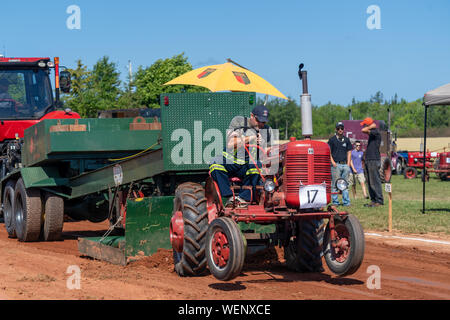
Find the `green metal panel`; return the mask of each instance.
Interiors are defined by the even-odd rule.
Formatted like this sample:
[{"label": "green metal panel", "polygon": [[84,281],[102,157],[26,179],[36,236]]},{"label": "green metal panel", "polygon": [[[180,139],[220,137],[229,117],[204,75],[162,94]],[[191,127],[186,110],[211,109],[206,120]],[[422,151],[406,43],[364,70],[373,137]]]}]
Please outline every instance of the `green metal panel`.
[{"label": "green metal panel", "polygon": [[[125,155],[129,155],[141,151],[150,147],[160,139],[161,134],[161,130],[130,130],[130,125],[134,119],[132,118],[120,118],[98,119],[93,118],[91,119],[77,119],[78,125],[85,126],[86,131],[62,131],[51,132],[51,127],[57,125],[59,120],[61,125],[75,125],[75,119],[60,119],[62,120],[50,119],[44,120],[25,130],[24,137],[24,145],[22,155],[22,162],[24,166],[30,166],[41,165],[52,160],[88,159],[121,157]],[[153,120],[147,119],[147,123]]]},{"label": "green metal panel", "polygon": [[[234,116],[240,115],[245,116],[249,116],[256,100],[255,93],[240,92],[238,93],[182,93],[162,94],[160,99],[161,103],[161,115],[164,158],[164,167],[166,171],[178,171],[207,170],[209,159],[203,159],[203,151],[205,147],[209,145],[212,141],[203,141],[205,132],[209,129],[218,129],[222,134],[222,143],[225,144],[225,134],[230,122]],[[186,162],[174,163],[173,156],[181,155],[186,156],[183,152],[178,153],[181,143],[190,144],[190,155],[185,157]],[[166,98],[167,96],[169,104],[165,105]],[[196,122],[197,124],[196,128],[193,127]]]},{"label": "green metal panel", "polygon": [[150,151],[129,159],[124,160],[108,166],[89,172],[83,174],[70,179],[68,185],[71,189],[70,198],[75,198],[101,191],[105,191],[109,188],[117,186],[114,177],[114,167],[119,165],[122,172],[122,180],[120,184],[124,185],[136,181],[151,177],[164,171],[162,157],[162,151],[160,150]]},{"label": "green metal panel", "polygon": [[21,173],[26,188],[35,187],[55,187],[68,184],[69,179],[60,177],[59,171],[57,167],[28,167],[20,169]]},{"label": "green metal panel", "polygon": [[174,197],[170,196],[164,197],[153,197],[136,199],[127,201],[127,207],[125,237],[121,236],[95,237],[78,238],[78,248],[81,254],[92,257],[96,259],[107,261],[114,264],[126,265],[130,257],[143,256],[149,256],[153,254],[160,248],[171,249],[169,230],[170,220],[172,215],[173,203]]},{"label": "green metal panel", "polygon": [[154,197],[144,198],[137,200],[127,200],[126,230],[126,239],[125,250],[126,256],[150,255],[156,252],[158,248],[171,249],[169,230],[170,220],[172,216],[173,204],[174,196],[166,196],[162,197]]}]

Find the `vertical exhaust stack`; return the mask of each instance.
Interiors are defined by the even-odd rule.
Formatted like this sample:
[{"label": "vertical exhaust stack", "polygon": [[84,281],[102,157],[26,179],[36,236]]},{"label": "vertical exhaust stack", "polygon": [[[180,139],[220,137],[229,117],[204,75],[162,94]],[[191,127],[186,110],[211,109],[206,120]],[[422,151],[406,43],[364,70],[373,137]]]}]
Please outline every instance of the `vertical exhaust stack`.
[{"label": "vertical exhaust stack", "polygon": [[304,65],[302,62],[299,66],[299,70],[298,73],[299,77],[302,82],[302,88],[303,92],[301,96],[301,107],[302,129],[302,134],[306,139],[310,139],[313,134],[312,123],[312,115],[311,96],[308,92],[307,71],[303,70]]}]

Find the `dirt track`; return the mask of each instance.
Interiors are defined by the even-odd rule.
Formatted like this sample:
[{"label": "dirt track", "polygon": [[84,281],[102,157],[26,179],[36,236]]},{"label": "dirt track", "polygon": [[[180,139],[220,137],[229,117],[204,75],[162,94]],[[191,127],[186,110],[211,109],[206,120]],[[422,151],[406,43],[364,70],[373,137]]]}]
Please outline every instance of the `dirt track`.
[{"label": "dirt track", "polygon": [[[144,258],[125,267],[117,266],[102,262],[80,257],[77,248],[77,236],[102,235],[98,230],[106,230],[107,224],[92,224],[87,222],[65,223],[64,241],[32,243],[21,243],[14,239],[8,239],[3,225],[0,226],[0,299],[198,299],[247,300],[282,299],[373,299],[377,300],[390,299],[450,299],[450,244],[432,244],[396,239],[392,240],[371,236],[366,236],[366,250],[364,262],[358,272],[345,278],[337,278],[325,267],[325,272],[321,274],[300,274],[288,271],[283,264],[282,251],[268,251],[252,258],[244,267],[243,273],[233,281],[227,282],[218,281],[211,275],[195,278],[180,278],[173,271],[171,251],[161,250],[151,257]],[[66,283],[71,274],[66,273],[69,265],[77,265],[81,270],[81,289],[68,290]],[[381,289],[367,289],[367,281],[371,274],[366,272],[370,265],[377,265],[381,271]],[[449,241],[448,237],[442,240]]]}]

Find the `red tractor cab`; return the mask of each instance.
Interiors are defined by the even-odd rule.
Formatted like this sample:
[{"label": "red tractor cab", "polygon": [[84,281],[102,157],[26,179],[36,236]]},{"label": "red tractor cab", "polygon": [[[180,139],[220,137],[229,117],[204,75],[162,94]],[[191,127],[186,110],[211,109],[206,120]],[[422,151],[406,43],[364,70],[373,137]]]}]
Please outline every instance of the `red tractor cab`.
[{"label": "red tractor cab", "polygon": [[[45,119],[81,118],[78,114],[68,109],[64,110],[56,110],[62,106],[59,98],[60,90],[67,94],[70,90],[70,73],[64,70],[60,73],[59,58],[55,57],[53,62],[50,58],[22,58],[0,57],[0,147],[2,166],[1,176],[2,178],[19,165],[21,157],[20,152],[25,129]],[[55,73],[55,98],[54,98],[50,78],[51,68]]]}]

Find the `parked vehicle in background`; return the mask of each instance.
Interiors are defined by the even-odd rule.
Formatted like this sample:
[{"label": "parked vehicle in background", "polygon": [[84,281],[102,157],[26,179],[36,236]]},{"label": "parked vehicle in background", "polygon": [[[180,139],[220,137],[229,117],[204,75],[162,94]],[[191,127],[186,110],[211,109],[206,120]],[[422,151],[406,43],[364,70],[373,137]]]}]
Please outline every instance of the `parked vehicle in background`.
[{"label": "parked vehicle in background", "polygon": [[[403,163],[404,167],[403,172],[405,179],[414,179],[420,174],[423,169],[424,161],[423,162],[424,156],[423,152],[417,151],[412,152],[407,152],[407,160]],[[435,152],[427,152],[425,156],[426,160],[425,167],[432,170],[434,161],[439,158],[439,153]]]},{"label": "parked vehicle in background", "polygon": [[434,169],[429,171],[435,172],[438,177],[443,181],[447,181],[450,180],[450,152],[445,152],[440,153],[438,158],[435,160],[434,165]]},{"label": "parked vehicle in background", "polygon": [[[21,165],[21,152],[25,130],[43,120],[48,119],[75,119],[80,118],[79,114],[73,112],[69,109],[65,110],[57,110],[61,105],[59,98],[60,91],[69,93],[70,87],[70,73],[66,71],[60,71],[59,58],[55,57],[53,62],[50,58],[22,58],[0,57],[0,81],[2,85],[0,89],[0,146],[1,178]],[[54,99],[50,78],[51,69],[55,70],[55,97]]]},{"label": "parked vehicle in background", "polygon": [[[374,120],[380,133],[381,137],[381,142],[380,149],[381,159],[380,176],[384,184],[384,176],[385,174],[384,169],[390,166],[392,171],[397,174],[400,174],[401,166],[398,165],[398,155],[396,151],[397,148],[395,140],[392,139],[392,135],[387,126],[385,122],[381,120]],[[367,147],[368,141],[368,135],[362,133],[361,130],[362,128],[360,124],[363,120],[343,120],[344,125],[345,127],[344,131],[344,135],[348,137],[353,145],[357,140],[361,141],[361,149],[364,153]]]}]

